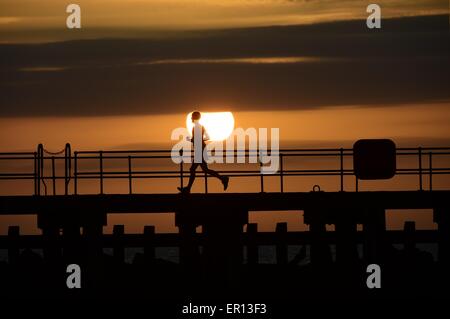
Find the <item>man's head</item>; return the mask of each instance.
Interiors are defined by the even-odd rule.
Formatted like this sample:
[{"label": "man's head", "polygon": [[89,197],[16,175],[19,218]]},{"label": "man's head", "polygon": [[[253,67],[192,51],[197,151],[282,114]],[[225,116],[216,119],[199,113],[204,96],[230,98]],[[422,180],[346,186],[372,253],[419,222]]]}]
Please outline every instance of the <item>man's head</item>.
[{"label": "man's head", "polygon": [[195,120],[200,120],[201,116],[201,113],[197,111],[193,111],[195,112],[192,112],[191,116],[192,122],[197,121]]}]

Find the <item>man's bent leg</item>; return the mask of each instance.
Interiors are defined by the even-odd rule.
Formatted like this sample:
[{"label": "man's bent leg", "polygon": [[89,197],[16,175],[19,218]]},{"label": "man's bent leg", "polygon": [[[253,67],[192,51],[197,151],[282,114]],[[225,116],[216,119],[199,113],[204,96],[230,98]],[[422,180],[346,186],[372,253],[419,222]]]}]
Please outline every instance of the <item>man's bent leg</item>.
[{"label": "man's bent leg", "polygon": [[187,186],[182,188],[178,186],[178,190],[181,192],[186,193],[190,193],[192,186],[195,180],[196,172],[195,172],[199,164],[198,163],[194,163],[191,165],[190,172],[189,181]]},{"label": "man's bent leg", "polygon": [[204,172],[210,175],[219,179],[223,179],[222,178],[219,173],[209,168],[206,163],[203,163],[199,165],[201,166],[201,167]]},{"label": "man's bent leg", "polygon": [[222,183],[224,187],[224,190],[226,190],[228,186],[229,178],[228,176],[222,176],[217,172],[209,168],[206,163],[202,163],[201,166],[202,170],[206,173],[221,180]]},{"label": "man's bent leg", "polygon": [[190,170],[190,174],[189,181],[187,187],[189,190],[191,189],[193,184],[195,180],[196,174],[196,170],[199,164],[197,163],[192,163]]}]

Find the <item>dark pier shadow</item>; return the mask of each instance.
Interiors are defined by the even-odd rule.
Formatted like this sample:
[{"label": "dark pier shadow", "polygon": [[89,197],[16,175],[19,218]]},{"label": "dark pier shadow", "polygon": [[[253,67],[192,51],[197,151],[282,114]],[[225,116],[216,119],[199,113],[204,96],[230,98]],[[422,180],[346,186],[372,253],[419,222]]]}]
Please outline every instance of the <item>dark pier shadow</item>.
[{"label": "dark pier shadow", "polygon": [[[22,236],[18,226],[10,226],[8,235],[0,238],[1,248],[7,249],[9,261],[0,263],[0,296],[8,298],[72,298],[91,299],[142,298],[152,300],[183,300],[187,298],[210,299],[266,300],[331,299],[428,298],[446,298],[445,289],[449,282],[448,268],[449,260],[449,221],[447,209],[435,208],[434,215],[439,227],[436,231],[415,230],[415,222],[406,222],[402,231],[386,231],[385,210],[369,208],[363,210],[354,208],[333,210],[311,207],[298,212],[309,227],[309,232],[289,232],[286,223],[277,224],[276,231],[270,233],[258,232],[257,224],[248,223],[248,210],[223,207],[213,211],[204,208],[192,209],[188,207],[176,212],[177,234],[157,234],[153,225],[145,226],[142,234],[126,234],[123,225],[115,225],[111,235],[102,234],[102,228],[106,222],[106,212],[94,212],[84,215],[41,213],[38,219],[43,234],[39,236]],[[81,268],[82,289],[68,289],[66,285],[66,266],[77,263]],[[366,284],[368,274],[366,270],[369,263],[381,266],[381,289],[369,289]],[[157,256],[157,247],[177,247],[178,262],[162,259]],[[269,245],[275,247],[274,264],[261,263],[261,254],[265,254],[263,247]],[[417,248],[418,241],[438,245],[437,259],[430,253]],[[127,258],[127,248],[141,248],[131,258]],[[326,224],[335,225],[335,231],[326,231]],[[202,226],[204,232],[196,233],[197,226]],[[362,224],[364,229],[357,231],[357,224]],[[104,253],[109,246],[111,253]],[[243,232],[245,224],[248,231]]]}]

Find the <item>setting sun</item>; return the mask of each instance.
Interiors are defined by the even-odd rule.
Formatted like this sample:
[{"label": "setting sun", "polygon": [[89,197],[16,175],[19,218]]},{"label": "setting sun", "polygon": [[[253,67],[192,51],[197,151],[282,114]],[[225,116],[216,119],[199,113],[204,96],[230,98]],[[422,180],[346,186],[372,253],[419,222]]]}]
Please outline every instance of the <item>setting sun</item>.
[{"label": "setting sun", "polygon": [[[232,112],[201,112],[200,124],[202,124],[209,135],[211,141],[219,141],[227,139],[233,131],[234,127],[234,118]],[[189,132],[192,132],[193,126],[191,118],[192,112],[187,115],[186,122],[186,126]]]}]

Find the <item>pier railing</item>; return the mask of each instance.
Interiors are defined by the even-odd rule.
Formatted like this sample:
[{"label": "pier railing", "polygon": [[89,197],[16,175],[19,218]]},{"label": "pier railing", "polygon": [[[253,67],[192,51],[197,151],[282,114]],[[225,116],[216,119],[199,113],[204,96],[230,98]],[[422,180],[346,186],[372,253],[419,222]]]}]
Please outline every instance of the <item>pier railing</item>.
[{"label": "pier railing", "polygon": [[[57,181],[64,180],[64,194],[79,194],[79,181],[84,180],[98,181],[100,194],[104,194],[104,187],[108,180],[128,180],[128,193],[133,195],[133,182],[142,179],[169,179],[178,180],[181,187],[190,175],[185,163],[173,164],[170,150],[100,150],[76,151],[72,152],[70,144],[66,144],[65,149],[55,153],[47,151],[41,143],[35,152],[6,152],[0,153],[0,180],[34,180],[34,195],[50,195],[49,189],[51,184],[52,194],[57,195]],[[222,156],[225,162],[225,157],[243,157],[246,165],[244,170],[231,169],[217,171],[234,178],[240,178],[259,177],[259,187],[261,192],[265,191],[265,179],[274,177],[278,178],[279,192],[285,192],[285,178],[293,176],[333,176],[338,178],[339,191],[346,191],[344,182],[346,178],[354,178],[355,191],[358,191],[358,180],[355,175],[352,165],[347,164],[353,158],[353,150],[348,148],[339,148],[335,149],[282,149],[278,151],[279,161],[279,170],[272,174],[263,174],[259,168],[264,164],[259,163],[249,165],[249,157],[259,158],[258,152],[253,150],[239,150],[223,152]],[[408,156],[413,166],[403,167],[397,167],[395,175],[411,175],[417,177],[417,190],[424,190],[433,190],[433,176],[440,175],[450,175],[450,147],[419,147],[415,148],[396,148],[397,161]],[[331,158],[337,164],[332,167],[319,168],[308,167],[308,163],[301,160],[308,158],[320,159]],[[118,160],[123,160],[127,164],[113,170],[106,168],[107,164]],[[7,161],[20,163],[24,171],[9,171]],[[81,164],[87,161],[94,161],[94,167],[83,171]],[[135,162],[146,160],[147,167],[134,167]],[[208,193],[208,176],[204,173],[204,192]],[[169,169],[163,169],[154,164],[161,160],[165,161],[164,167]],[[434,164],[443,158],[446,164],[440,167]],[[294,164],[286,165],[286,161],[293,158],[296,160]],[[57,169],[61,162],[64,166],[64,170]],[[179,158],[191,156],[180,154]],[[234,164],[230,168],[237,168]]]}]

